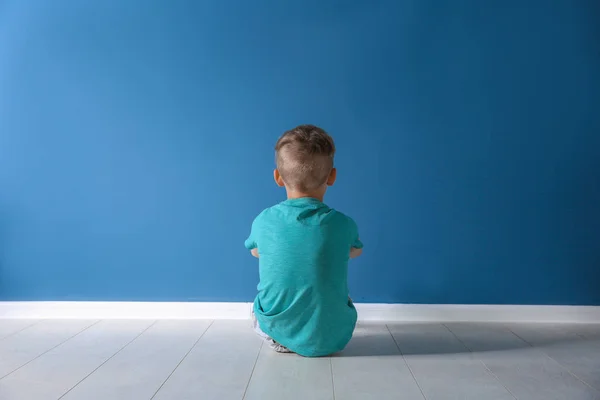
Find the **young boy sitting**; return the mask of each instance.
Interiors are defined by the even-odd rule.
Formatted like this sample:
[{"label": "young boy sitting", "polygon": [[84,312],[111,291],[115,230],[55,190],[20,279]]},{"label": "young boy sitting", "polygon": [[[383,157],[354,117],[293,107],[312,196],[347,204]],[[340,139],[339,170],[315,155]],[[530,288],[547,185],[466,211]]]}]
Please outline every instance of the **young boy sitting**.
[{"label": "young boy sitting", "polygon": [[287,190],[287,200],[263,211],[253,222],[250,236],[244,244],[259,261],[260,284],[253,308],[253,320],[255,329],[276,352],[292,352],[308,357],[329,355],[342,350],[351,339],[357,318],[356,310],[349,296],[347,282],[348,260],[361,254],[363,246],[359,239],[357,225],[352,219],[324,204],[323,199],[328,186],[333,185],[336,179],[336,170],[333,166],[335,148],[333,140],[323,129],[310,125],[301,125],[283,134],[275,146],[277,167],[274,172],[275,183]]}]

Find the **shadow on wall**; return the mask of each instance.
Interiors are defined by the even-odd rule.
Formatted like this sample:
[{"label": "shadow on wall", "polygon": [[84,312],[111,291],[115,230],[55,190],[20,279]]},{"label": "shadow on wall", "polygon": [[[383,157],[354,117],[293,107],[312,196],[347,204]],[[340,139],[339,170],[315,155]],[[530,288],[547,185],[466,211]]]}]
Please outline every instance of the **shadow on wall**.
[{"label": "shadow on wall", "polygon": [[416,355],[426,356],[476,353],[502,351],[506,352],[538,348],[547,349],[556,346],[565,346],[581,344],[587,341],[600,341],[600,324],[586,326],[583,334],[574,329],[570,330],[568,326],[545,324],[514,325],[459,323],[448,324],[402,323],[384,325],[376,324],[359,324],[352,339],[345,350],[334,357],[397,356],[401,354],[405,356]]}]

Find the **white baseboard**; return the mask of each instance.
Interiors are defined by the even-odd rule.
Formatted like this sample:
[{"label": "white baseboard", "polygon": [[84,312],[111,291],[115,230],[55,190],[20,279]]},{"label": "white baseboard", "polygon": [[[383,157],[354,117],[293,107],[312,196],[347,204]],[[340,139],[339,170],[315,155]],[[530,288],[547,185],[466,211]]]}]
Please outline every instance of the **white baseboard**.
[{"label": "white baseboard", "polygon": [[573,323],[600,323],[600,306],[540,306],[518,305],[463,305],[387,304],[356,304],[360,320],[367,321],[427,322],[518,322]]},{"label": "white baseboard", "polygon": [[43,302],[33,301],[31,302],[0,302],[0,318],[60,319],[79,319],[83,318],[98,319],[249,319],[251,315],[251,303],[233,302],[122,302]]},{"label": "white baseboard", "polygon": [[[55,319],[232,319],[250,319],[251,303],[202,302],[33,302],[0,302],[0,318]],[[543,322],[566,323],[600,323],[600,306],[535,306],[513,305],[425,305],[403,304],[372,304],[360,303],[356,305],[360,321],[417,322]]]}]

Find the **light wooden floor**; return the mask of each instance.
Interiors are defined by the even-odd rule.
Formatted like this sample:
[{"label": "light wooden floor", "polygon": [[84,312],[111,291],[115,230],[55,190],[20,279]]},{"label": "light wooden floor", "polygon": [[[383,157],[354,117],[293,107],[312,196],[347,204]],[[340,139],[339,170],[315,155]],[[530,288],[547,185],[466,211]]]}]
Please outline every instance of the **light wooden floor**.
[{"label": "light wooden floor", "polygon": [[562,399],[567,400],[600,399],[600,325],[394,324],[364,324],[358,326],[353,340],[345,351],[331,358],[307,359],[298,356],[274,353],[255,336],[247,321],[105,320],[100,321],[72,320],[0,320],[0,400],[56,399],[81,400],[191,399],[222,400],[232,399],[291,400],[405,399],[542,400]]}]

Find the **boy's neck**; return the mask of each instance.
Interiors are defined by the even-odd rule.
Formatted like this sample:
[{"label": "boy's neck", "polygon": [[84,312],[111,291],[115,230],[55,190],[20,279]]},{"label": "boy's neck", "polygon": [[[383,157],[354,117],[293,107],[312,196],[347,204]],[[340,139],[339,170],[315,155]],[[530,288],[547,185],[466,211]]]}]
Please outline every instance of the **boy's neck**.
[{"label": "boy's neck", "polygon": [[327,190],[321,190],[309,193],[287,190],[287,196],[288,200],[294,199],[307,198],[313,198],[318,200],[323,203],[325,192]]}]

